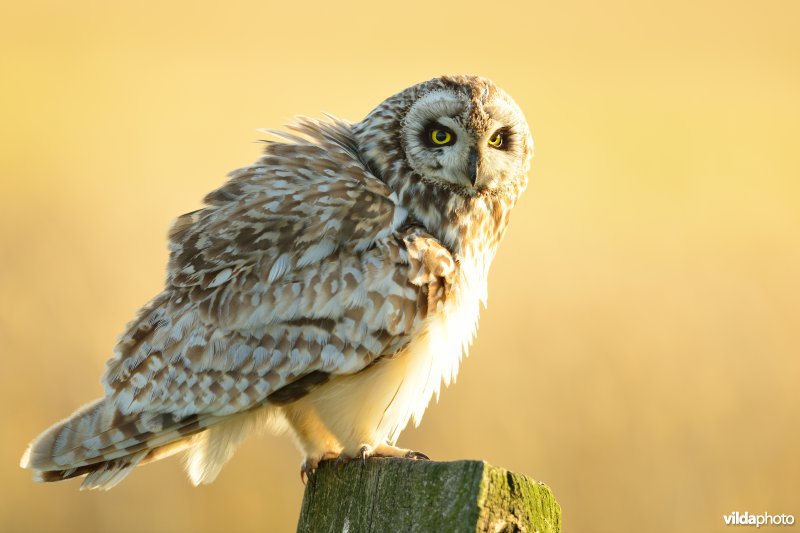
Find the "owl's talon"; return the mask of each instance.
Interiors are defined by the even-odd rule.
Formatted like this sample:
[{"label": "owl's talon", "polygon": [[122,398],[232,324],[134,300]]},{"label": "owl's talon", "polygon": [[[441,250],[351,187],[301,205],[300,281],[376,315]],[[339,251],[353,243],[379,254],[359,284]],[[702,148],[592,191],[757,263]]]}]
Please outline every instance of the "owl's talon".
[{"label": "owl's talon", "polygon": [[307,462],[309,461],[304,461],[301,466],[300,473],[300,478],[303,485],[306,485],[317,469],[313,467]]},{"label": "owl's talon", "polygon": [[363,445],[359,450],[358,452],[358,456],[361,460],[362,464],[366,463],[366,459],[373,455],[372,452],[373,452],[372,447],[371,447],[367,445]]},{"label": "owl's talon", "polygon": [[417,451],[410,450],[405,454],[405,458],[406,458],[414,460],[423,460],[430,461],[430,458],[425,454],[421,452]]},{"label": "owl's talon", "polygon": [[320,456],[308,457],[302,462],[300,472],[300,478],[304,485],[314,476],[321,462],[333,459],[337,459],[337,463],[341,455],[334,451],[327,451]]}]

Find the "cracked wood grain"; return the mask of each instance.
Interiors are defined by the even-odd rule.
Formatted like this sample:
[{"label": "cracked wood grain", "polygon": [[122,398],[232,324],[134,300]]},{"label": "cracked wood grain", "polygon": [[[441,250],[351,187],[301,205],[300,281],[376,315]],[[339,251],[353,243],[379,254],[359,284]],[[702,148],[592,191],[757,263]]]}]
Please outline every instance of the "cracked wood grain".
[{"label": "cracked wood grain", "polygon": [[306,486],[297,532],[440,532],[559,532],[561,528],[561,510],[548,486],[522,475],[478,461],[435,462],[400,459],[373,458],[366,461],[354,461],[338,465],[325,460]]}]

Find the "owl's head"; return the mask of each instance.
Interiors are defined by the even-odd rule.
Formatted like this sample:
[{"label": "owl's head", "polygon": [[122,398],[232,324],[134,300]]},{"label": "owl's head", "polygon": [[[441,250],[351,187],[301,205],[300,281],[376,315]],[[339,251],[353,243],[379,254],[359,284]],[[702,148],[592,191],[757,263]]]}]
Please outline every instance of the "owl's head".
[{"label": "owl's head", "polygon": [[386,100],[359,124],[362,152],[372,164],[383,170],[391,170],[404,163],[427,183],[466,197],[489,193],[511,187],[519,193],[525,187],[526,175],[533,149],[533,143],[526,120],[516,103],[490,80],[472,76],[449,76],[434,79],[411,87]]}]

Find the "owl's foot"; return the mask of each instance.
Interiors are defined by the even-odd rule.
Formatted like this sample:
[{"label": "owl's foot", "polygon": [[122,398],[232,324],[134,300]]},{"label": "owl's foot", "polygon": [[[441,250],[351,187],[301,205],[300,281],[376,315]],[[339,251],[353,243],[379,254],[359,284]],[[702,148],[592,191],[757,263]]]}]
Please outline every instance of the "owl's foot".
[{"label": "owl's foot", "polygon": [[382,445],[374,446],[367,444],[363,444],[355,454],[348,454],[343,452],[337,455],[325,456],[324,459],[333,458],[335,457],[334,466],[338,468],[347,463],[354,460],[359,460],[363,463],[369,458],[373,457],[384,458],[402,458],[414,460],[431,460],[428,456],[421,452],[411,450],[383,444]]},{"label": "owl's foot", "polygon": [[359,449],[358,456],[363,461],[370,457],[388,457],[403,458],[415,460],[431,460],[425,453],[383,444],[373,447],[368,445],[364,445]]},{"label": "owl's foot", "polygon": [[306,458],[301,465],[300,474],[301,482],[305,485],[316,471],[320,462],[330,459],[337,459],[341,456],[338,452],[328,451],[317,457],[306,457]]}]

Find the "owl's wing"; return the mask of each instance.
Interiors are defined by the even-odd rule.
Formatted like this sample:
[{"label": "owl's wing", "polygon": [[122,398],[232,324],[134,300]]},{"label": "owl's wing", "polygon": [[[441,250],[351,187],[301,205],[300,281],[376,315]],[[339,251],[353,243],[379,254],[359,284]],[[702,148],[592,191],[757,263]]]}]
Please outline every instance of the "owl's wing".
[{"label": "owl's wing", "polygon": [[395,204],[386,185],[371,175],[357,157],[344,124],[304,123],[300,127],[310,139],[292,138],[293,144],[269,143],[264,157],[255,165],[234,173],[230,181],[206,198],[207,208],[179,217],[170,233],[171,256],[166,289],[139,313],[120,340],[102,381],[120,413],[169,413],[176,420],[196,415],[222,416],[249,409],[267,400],[277,403],[291,401],[334,374],[356,373],[380,356],[395,353],[406,344],[430,308],[443,299],[455,264],[449,252],[419,226],[407,224],[405,211]]}]

